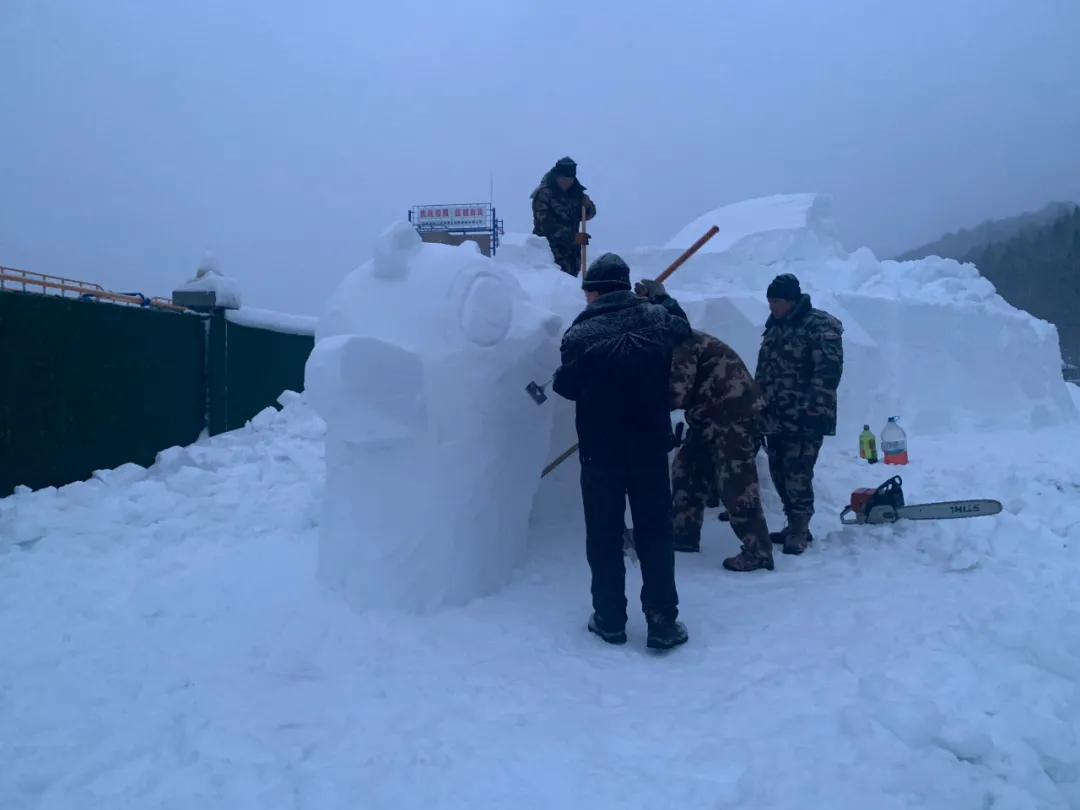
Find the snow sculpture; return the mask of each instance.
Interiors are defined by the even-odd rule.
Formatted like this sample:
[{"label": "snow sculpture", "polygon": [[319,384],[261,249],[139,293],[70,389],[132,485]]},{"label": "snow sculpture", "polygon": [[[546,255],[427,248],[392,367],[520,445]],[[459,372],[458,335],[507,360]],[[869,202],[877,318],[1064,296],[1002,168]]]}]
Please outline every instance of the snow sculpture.
[{"label": "snow sculpture", "polygon": [[373,258],[352,272],[335,291],[317,326],[315,347],[306,365],[305,386],[310,401],[327,423],[325,488],[319,554],[319,575],[357,609],[383,608],[421,610],[459,604],[505,586],[525,554],[528,518],[551,441],[551,409],[537,407],[523,390],[530,380],[549,380],[558,362],[562,319],[534,304],[511,272],[481,254],[472,241],[456,247],[424,243],[408,223],[398,222],[380,236]]}]

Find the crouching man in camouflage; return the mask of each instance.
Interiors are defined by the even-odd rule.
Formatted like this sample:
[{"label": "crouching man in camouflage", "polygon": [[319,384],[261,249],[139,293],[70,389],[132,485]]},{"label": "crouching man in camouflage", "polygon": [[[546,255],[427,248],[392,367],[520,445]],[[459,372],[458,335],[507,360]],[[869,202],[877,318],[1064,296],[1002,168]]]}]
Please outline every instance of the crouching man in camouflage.
[{"label": "crouching man in camouflage", "polygon": [[[683,410],[689,431],[675,454],[672,469],[672,522],[676,551],[698,552],[706,502],[714,492],[729,513],[731,527],[743,546],[739,554],[722,562],[727,570],[743,572],[774,568],[772,546],[761,502],[756,460],[761,430],[766,429],[765,398],[739,355],[728,344],[695,329],[690,338],[676,347],[672,355],[671,410]],[[638,283],[636,292],[685,319],[686,315],[676,301],[666,294],[663,285],[652,280]]]},{"label": "crouching man in camouflage", "polygon": [[799,280],[793,274],[777,275],[766,291],[771,315],[767,321],[757,362],[755,377],[768,402],[770,416],[776,420],[765,439],[771,477],[782,502],[787,521],[785,529],[772,538],[782,543],[785,554],[801,554],[812,540],[808,526],[814,512],[813,473],[824,436],[835,435],[837,414],[837,391],[843,371],[843,324],[832,315],[811,306],[810,296],[802,292]]}]

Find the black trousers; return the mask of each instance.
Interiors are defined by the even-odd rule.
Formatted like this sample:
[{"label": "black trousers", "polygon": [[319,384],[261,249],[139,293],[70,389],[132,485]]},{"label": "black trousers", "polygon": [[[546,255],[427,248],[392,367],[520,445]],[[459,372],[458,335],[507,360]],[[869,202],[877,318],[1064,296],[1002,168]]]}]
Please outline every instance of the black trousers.
[{"label": "black trousers", "polygon": [[671,494],[667,454],[659,454],[655,459],[624,463],[583,461],[581,469],[581,486],[586,528],[586,553],[592,576],[591,588],[593,608],[607,624],[625,623],[627,616],[623,543],[625,504],[629,500],[634,530],[634,543],[642,574],[641,605],[644,613],[674,620],[678,614],[678,598],[674,573],[675,562],[671,522]]}]

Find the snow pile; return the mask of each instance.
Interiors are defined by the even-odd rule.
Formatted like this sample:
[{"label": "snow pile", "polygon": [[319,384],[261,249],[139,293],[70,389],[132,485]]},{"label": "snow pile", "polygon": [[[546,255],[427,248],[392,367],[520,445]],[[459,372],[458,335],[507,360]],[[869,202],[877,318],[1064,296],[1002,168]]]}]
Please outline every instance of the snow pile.
[{"label": "snow pile", "polygon": [[538,410],[524,392],[527,382],[548,380],[557,365],[561,319],[534,304],[511,273],[482,255],[473,241],[454,247],[424,242],[408,223],[395,223],[377,241],[374,258],[352,272],[333,294],[316,330],[316,346],[307,363],[304,388],[328,425],[326,452],[328,470],[320,560],[320,574],[358,608],[385,607],[424,609],[463,602],[503,587],[524,557],[528,518],[539,475],[550,447],[551,410]]},{"label": "snow pile", "polygon": [[[778,808],[1005,808],[1067,810],[1080,806],[1080,612],[1080,459],[1068,450],[1080,440],[1079,429],[925,439],[904,480],[910,502],[999,494],[1007,509],[991,519],[827,529],[802,558],[778,557],[776,571],[763,576],[727,574],[719,564],[738,545],[727,524],[707,520],[702,553],[677,560],[681,607],[692,641],[672,658],[649,659],[640,617],[631,616],[629,645],[616,651],[585,632],[589,587],[580,520],[563,532],[547,520],[534,524],[527,570],[496,595],[432,615],[351,611],[316,578],[325,425],[301,396],[288,395],[243,429],[165,452],[148,471],[130,465],[82,484],[0,499],[0,539],[18,533],[18,545],[0,546],[0,701],[6,745],[0,775],[0,806],[46,810],[165,807],[187,810],[389,807],[418,810],[447,804],[477,808]],[[836,445],[825,449],[818,470],[820,509],[834,515],[851,488],[883,478]],[[418,492],[409,509],[421,521],[433,510]],[[628,593],[640,587],[639,572],[630,570]]]},{"label": "snow pile", "polygon": [[199,441],[187,447],[174,447],[160,452],[150,469],[130,463],[115,469],[97,471],[89,480],[32,492],[26,487],[18,487],[14,496],[0,500],[0,552],[7,546],[31,550],[42,540],[59,541],[78,558],[106,552],[118,537],[127,536],[148,550],[160,544],[169,547],[184,539],[215,544],[216,531],[208,531],[197,538],[185,537],[191,525],[244,526],[240,534],[256,536],[273,531],[299,531],[315,525],[323,478],[322,447],[325,425],[300,394],[286,390],[278,399],[283,410],[267,407],[250,420],[244,428]]},{"label": "snow pile", "polygon": [[510,232],[501,236],[496,259],[501,263],[512,265],[517,268],[539,268],[548,269],[552,266],[552,255],[547,242],[545,238],[532,234]]},{"label": "snow pile", "polygon": [[220,269],[220,263],[214,254],[208,252],[204,255],[194,277],[176,287],[174,291],[187,292],[215,292],[217,306],[228,309],[237,309],[241,307],[242,299],[239,283],[235,279],[225,276]]},{"label": "snow pile", "polygon": [[585,303],[581,286],[581,280],[564,273],[553,263],[552,255],[546,239],[530,234],[506,234],[495,259],[496,263],[507,268],[520,283],[535,303],[558,314],[566,327],[579,314]]}]

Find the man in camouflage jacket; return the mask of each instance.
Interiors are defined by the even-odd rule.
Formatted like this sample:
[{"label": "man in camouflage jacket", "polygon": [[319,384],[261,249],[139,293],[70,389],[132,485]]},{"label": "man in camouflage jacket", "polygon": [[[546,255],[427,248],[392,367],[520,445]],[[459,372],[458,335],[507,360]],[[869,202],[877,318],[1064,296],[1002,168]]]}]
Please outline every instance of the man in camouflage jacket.
[{"label": "man in camouflage jacket", "polygon": [[580,272],[581,246],[588,243],[590,237],[588,233],[578,231],[582,216],[582,208],[584,204],[586,220],[590,220],[596,216],[596,207],[577,178],[577,165],[570,157],[563,157],[547,172],[531,195],[534,224],[533,234],[546,237],[556,264],[565,272],[576,278]]},{"label": "man in camouflage jacket", "polygon": [[[767,428],[766,400],[741,358],[729,345],[710,335],[694,329],[690,338],[676,347],[672,357],[670,389],[671,410],[683,410],[688,429],[672,464],[672,522],[676,550],[698,552],[706,502],[714,490],[729,514],[731,526],[743,546],[739,554],[723,561],[725,569],[742,572],[774,568],[772,546],[762,506],[756,460],[760,437]],[[686,317],[678,303],[656,281],[643,281],[635,291],[681,317]]]},{"label": "man in camouflage jacket", "polygon": [[808,526],[814,511],[813,472],[824,437],[835,435],[837,416],[837,391],[843,371],[843,327],[838,318],[811,306],[810,296],[802,292],[799,281],[794,275],[786,273],[777,276],[768,286],[767,295],[770,311],[758,357],[755,377],[768,402],[770,417],[776,420],[765,439],[771,477],[782,502],[787,521],[785,529],[773,537],[774,542],[783,542],[785,554],[801,554],[812,539]]}]

